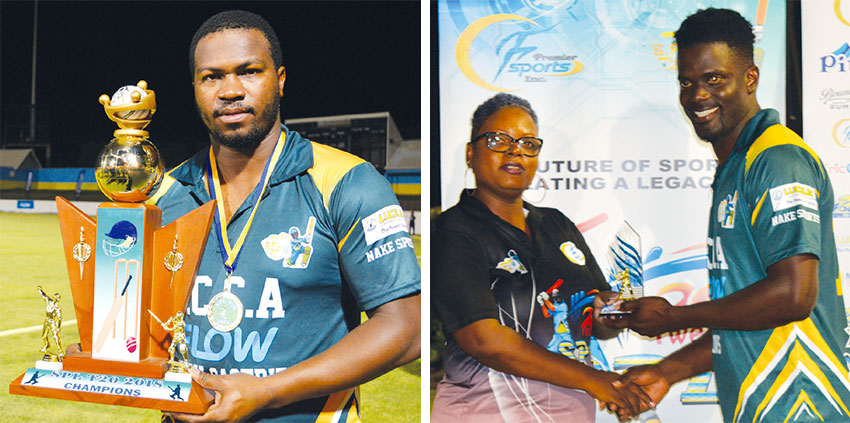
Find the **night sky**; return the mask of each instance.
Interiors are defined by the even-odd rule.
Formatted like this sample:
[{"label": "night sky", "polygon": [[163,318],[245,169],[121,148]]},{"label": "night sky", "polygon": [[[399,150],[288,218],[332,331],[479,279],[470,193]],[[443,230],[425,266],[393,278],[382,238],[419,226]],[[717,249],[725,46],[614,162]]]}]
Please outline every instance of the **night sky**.
[{"label": "night sky", "polygon": [[[37,103],[49,109],[49,132],[53,150],[50,167],[93,167],[98,152],[111,138],[116,125],[107,118],[97,98],[102,94],[112,94],[118,87],[145,79],[157,97],[158,109],[148,129],[168,168],[174,166],[210,142],[195,109],[189,69],[188,50],[193,33],[204,20],[219,11],[237,8],[260,14],[271,23],[280,39],[287,76],[281,108],[282,119],[292,118],[389,111],[405,138],[420,138],[421,69],[420,48],[420,3],[413,1],[391,2],[170,2],[146,1],[123,2],[38,2]],[[33,2],[1,1],[0,6],[0,113],[9,116],[10,105],[29,105],[31,85]]]}]

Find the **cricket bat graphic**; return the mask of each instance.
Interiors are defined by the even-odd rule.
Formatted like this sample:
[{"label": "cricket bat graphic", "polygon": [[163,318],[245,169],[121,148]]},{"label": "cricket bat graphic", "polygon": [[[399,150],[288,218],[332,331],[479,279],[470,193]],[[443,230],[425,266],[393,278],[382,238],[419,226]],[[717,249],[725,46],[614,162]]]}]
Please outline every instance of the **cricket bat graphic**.
[{"label": "cricket bat graphic", "polygon": [[128,286],[133,276],[134,275],[129,275],[121,294],[116,296],[109,312],[105,319],[104,323],[94,343],[94,349],[96,352],[100,352],[108,334],[114,325],[117,318],[118,314],[123,307],[126,299],[125,294]]},{"label": "cricket bat graphic", "polygon": [[[311,216],[308,220],[308,223],[305,235],[307,239],[308,243],[311,243],[316,223],[316,218]],[[301,264],[302,266],[309,262],[309,259],[312,252],[312,244],[305,247],[305,251],[301,259]]]}]

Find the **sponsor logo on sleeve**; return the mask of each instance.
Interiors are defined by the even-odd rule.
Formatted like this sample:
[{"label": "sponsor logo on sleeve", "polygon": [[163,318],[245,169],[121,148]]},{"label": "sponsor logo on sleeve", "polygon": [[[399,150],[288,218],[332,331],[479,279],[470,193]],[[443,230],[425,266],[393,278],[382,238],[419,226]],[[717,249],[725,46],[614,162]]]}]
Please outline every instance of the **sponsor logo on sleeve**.
[{"label": "sponsor logo on sleeve", "polygon": [[776,215],[771,218],[771,225],[775,226],[800,219],[807,220],[816,223],[820,223],[820,216],[816,213],[811,212],[803,209],[796,209]]},{"label": "sponsor logo on sleeve", "polygon": [[818,205],[817,201],[818,193],[815,189],[807,185],[800,183],[790,183],[770,189],[769,193],[773,210],[778,211],[794,207],[801,206],[809,208],[813,210],[818,210]]},{"label": "sponsor logo on sleeve", "polygon": [[393,205],[385,207],[366,217],[362,221],[366,243],[370,245],[393,234],[407,231],[408,226],[403,214],[402,208],[397,205]]}]

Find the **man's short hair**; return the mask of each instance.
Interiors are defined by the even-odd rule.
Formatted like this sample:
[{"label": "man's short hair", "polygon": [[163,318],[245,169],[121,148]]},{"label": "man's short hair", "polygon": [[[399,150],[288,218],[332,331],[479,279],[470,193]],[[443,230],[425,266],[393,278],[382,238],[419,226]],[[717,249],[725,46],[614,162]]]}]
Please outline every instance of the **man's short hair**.
[{"label": "man's short hair", "polygon": [[279,41],[272,27],[265,19],[258,15],[250,12],[239,10],[231,10],[218,13],[207,19],[198,29],[195,33],[192,39],[189,51],[189,59],[191,76],[194,78],[195,66],[195,60],[194,55],[198,42],[207,35],[221,31],[231,29],[255,29],[263,33],[270,46],[270,53],[276,70],[282,65],[282,52]]},{"label": "man's short hair", "polygon": [[736,11],[728,9],[707,8],[698,11],[685,19],[675,34],[675,40],[680,50],[699,44],[717,42],[724,43],[734,50],[749,65],[753,65],[753,46],[755,38],[751,24]]},{"label": "man's short hair", "polygon": [[519,97],[505,93],[499,93],[484,102],[478,106],[473,114],[471,122],[472,130],[470,139],[473,139],[488,118],[500,110],[507,107],[516,107],[521,109],[528,113],[532,118],[535,124],[539,122],[536,114],[528,101]]}]

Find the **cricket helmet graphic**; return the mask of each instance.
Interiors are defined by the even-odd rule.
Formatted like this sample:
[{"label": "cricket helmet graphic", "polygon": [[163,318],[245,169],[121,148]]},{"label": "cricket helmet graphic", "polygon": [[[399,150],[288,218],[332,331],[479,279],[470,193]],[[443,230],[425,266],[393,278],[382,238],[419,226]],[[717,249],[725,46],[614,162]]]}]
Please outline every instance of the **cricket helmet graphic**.
[{"label": "cricket helmet graphic", "polygon": [[551,293],[551,297],[554,303],[560,303],[564,302],[564,299],[558,289],[553,289]]},{"label": "cricket helmet graphic", "polygon": [[103,250],[107,256],[114,257],[122,255],[131,249],[135,244],[137,240],[137,231],[135,226],[129,221],[123,220],[115,223],[109,232],[105,234],[106,239],[103,240]]},{"label": "cricket helmet graphic", "polygon": [[294,226],[290,228],[289,233],[290,237],[294,239],[296,238],[300,238],[300,230],[296,227]]}]

